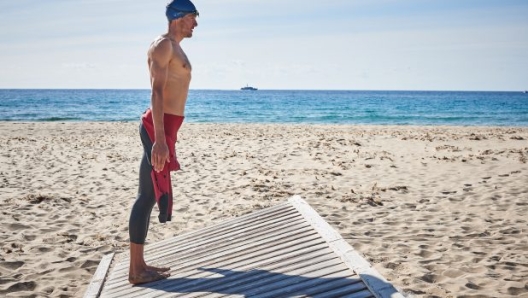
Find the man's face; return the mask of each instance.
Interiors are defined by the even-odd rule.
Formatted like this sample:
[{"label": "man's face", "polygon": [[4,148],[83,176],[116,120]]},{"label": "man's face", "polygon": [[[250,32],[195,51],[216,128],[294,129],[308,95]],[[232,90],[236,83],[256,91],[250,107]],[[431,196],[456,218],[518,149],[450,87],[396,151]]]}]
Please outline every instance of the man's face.
[{"label": "man's face", "polygon": [[188,14],[182,18],[182,29],[185,36],[189,38],[192,37],[193,31],[194,28],[198,26],[198,24],[196,18],[197,16],[194,14]]}]

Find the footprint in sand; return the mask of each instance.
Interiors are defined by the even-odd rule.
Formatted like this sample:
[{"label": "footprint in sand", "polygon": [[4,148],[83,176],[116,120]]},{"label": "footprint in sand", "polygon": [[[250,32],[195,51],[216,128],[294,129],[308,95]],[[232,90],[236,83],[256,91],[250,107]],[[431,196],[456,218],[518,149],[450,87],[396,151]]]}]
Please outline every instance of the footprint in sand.
[{"label": "footprint in sand", "polygon": [[3,261],[5,262],[0,262],[0,267],[7,268],[5,269],[15,270],[21,267],[26,263],[22,261],[13,261],[11,262],[7,261]]},{"label": "footprint in sand", "polygon": [[426,274],[420,278],[422,280],[429,283],[439,283],[445,280],[446,278],[446,277],[433,274],[429,273],[427,274]]},{"label": "footprint in sand", "polygon": [[481,289],[481,287],[471,282],[467,282],[465,286],[473,290],[477,290]]},{"label": "footprint in sand", "polygon": [[434,253],[430,251],[426,250],[421,250],[418,254],[419,256],[423,258],[427,258],[431,257]]},{"label": "footprint in sand", "polygon": [[445,195],[454,194],[458,193],[456,192],[458,191],[442,191],[441,193]]},{"label": "footprint in sand", "polygon": [[32,291],[37,287],[37,283],[33,281],[28,281],[30,282],[22,282],[14,283],[8,286],[5,292],[8,293],[26,291]]},{"label": "footprint in sand", "polygon": [[29,251],[35,251],[41,253],[45,253],[49,252],[53,250],[53,248],[46,246],[34,246],[29,249]]},{"label": "footprint in sand", "polygon": [[16,231],[28,229],[31,227],[18,223],[13,223],[8,225],[8,229],[11,231]]},{"label": "footprint in sand", "polygon": [[442,275],[450,278],[457,278],[465,274],[464,272],[456,269],[448,269],[443,272],[442,271]]}]

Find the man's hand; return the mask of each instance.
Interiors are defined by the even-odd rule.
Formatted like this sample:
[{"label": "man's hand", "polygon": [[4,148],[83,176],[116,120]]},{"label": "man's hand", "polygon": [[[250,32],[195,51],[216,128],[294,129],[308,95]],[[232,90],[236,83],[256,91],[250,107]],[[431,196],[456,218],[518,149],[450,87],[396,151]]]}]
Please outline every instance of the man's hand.
[{"label": "man's hand", "polygon": [[166,142],[154,142],[152,149],[151,156],[151,162],[153,167],[156,172],[159,172],[163,170],[165,163],[170,161],[168,146],[167,146]]}]

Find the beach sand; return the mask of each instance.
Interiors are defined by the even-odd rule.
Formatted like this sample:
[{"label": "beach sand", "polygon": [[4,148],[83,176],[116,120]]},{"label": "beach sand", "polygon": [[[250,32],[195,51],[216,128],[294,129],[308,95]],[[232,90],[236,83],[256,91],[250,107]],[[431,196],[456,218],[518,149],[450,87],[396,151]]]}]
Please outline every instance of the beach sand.
[{"label": "beach sand", "polygon": [[[175,198],[173,222],[161,225],[153,215],[147,242],[151,243],[220,222],[224,220],[283,202],[296,193],[302,197],[384,276],[409,297],[528,297],[528,128],[458,127],[195,124],[185,123],[180,132],[177,151],[183,170],[172,174]],[[0,297],[82,297],[103,254],[128,250],[128,216],[137,192],[138,168],[142,150],[138,135],[138,123],[22,123],[0,122]]]}]

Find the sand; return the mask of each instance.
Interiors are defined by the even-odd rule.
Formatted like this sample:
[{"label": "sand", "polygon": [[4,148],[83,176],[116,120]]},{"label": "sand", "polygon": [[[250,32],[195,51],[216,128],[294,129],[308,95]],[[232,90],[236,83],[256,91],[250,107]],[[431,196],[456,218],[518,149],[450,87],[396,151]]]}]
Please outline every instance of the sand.
[{"label": "sand", "polygon": [[[182,127],[177,150],[183,170],[172,174],[176,198],[174,221],[165,225],[159,224],[153,216],[147,241],[151,243],[279,203],[296,194],[301,196],[381,273],[408,297],[528,297],[528,128],[458,127],[194,124],[186,124]],[[139,160],[142,153],[136,123],[22,123],[0,122],[0,297],[82,297],[103,254],[128,250],[128,215],[136,194]]]}]

